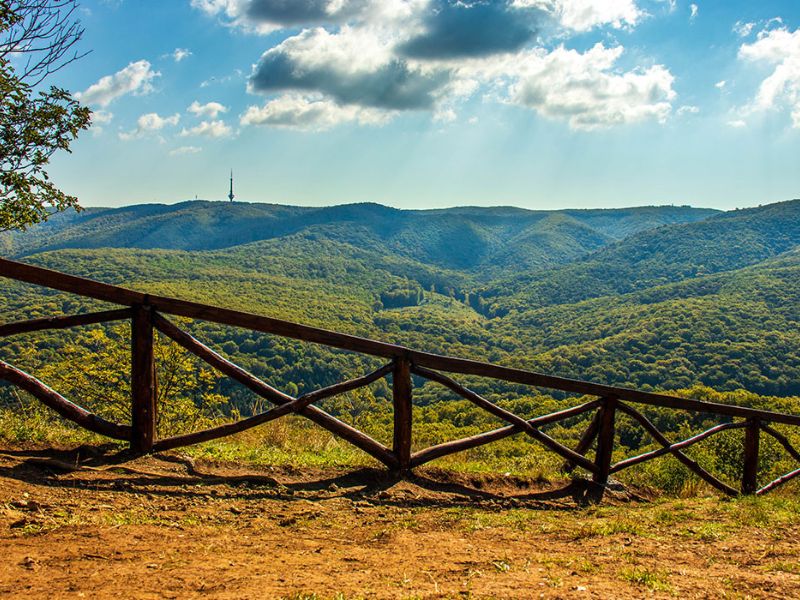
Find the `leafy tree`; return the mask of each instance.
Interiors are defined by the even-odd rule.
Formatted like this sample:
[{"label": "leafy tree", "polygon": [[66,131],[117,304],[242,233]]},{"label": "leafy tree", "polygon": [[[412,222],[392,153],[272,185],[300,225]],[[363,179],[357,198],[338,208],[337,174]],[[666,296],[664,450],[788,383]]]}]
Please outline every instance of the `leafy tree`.
[{"label": "leafy tree", "polygon": [[90,123],[90,111],[71,96],[66,90],[52,86],[46,90],[39,89],[45,78],[80,57],[71,50],[84,32],[74,15],[77,5],[76,0],[0,0],[0,231],[20,229],[47,219],[52,213],[72,207],[79,208],[77,198],[66,194],[55,187],[45,169],[56,150],[68,151],[71,143]]}]

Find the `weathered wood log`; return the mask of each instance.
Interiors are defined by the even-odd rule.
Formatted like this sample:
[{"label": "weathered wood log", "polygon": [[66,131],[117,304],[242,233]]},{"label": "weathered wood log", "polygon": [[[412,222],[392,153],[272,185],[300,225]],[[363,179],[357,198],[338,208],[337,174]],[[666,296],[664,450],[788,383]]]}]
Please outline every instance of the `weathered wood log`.
[{"label": "weathered wood log", "polygon": [[[233,379],[241,383],[260,396],[278,405],[291,402],[296,399],[279,391],[225,358],[206,346],[189,334],[181,330],[161,315],[155,314],[154,321],[156,328],[182,346]],[[396,468],[397,461],[392,451],[369,436],[352,427],[314,406],[308,406],[299,413],[331,432],[361,449],[391,468]]]},{"label": "weathered wood log", "polygon": [[[602,416],[602,411],[598,410],[592,419],[589,425],[580,438],[575,448],[575,452],[585,456],[588,451],[591,447],[597,436],[599,429]],[[576,465],[570,461],[565,461],[561,468],[565,473],[569,473],[573,471]]]},{"label": "weathered wood log", "polygon": [[796,450],[787,437],[775,429],[766,424],[762,423],[761,428],[764,432],[776,439],[795,460],[800,461],[800,452]]},{"label": "weathered wood log", "polygon": [[16,386],[30,394],[63,417],[90,431],[118,440],[131,440],[131,427],[110,422],[69,401],[36,378],[3,361],[0,361],[0,378]]},{"label": "weathered wood log", "polygon": [[677,450],[682,450],[691,446],[720,432],[728,430],[740,429],[746,427],[746,422],[740,422],[738,423],[727,423],[716,426],[680,442],[674,443],[669,446],[646,452],[641,454],[618,462],[611,467],[611,474],[615,473],[632,466],[668,454],[672,453]]},{"label": "weathered wood log", "polygon": [[756,492],[756,495],[761,495],[765,494],[790,481],[800,476],[800,469],[797,469],[778,478],[763,487]]},{"label": "weathered wood log", "polygon": [[378,356],[393,358],[402,354],[398,346],[263,316],[186,301],[139,292],[35,266],[0,258],[0,275],[14,279],[113,303],[134,306],[138,304],[149,305],[159,312],[214,322],[253,330]]},{"label": "weathered wood log", "polygon": [[393,400],[393,451],[397,459],[400,471],[408,471],[411,466],[410,462],[412,439],[412,394],[411,365],[407,359],[395,359],[394,364],[392,384]]},{"label": "weathered wood log", "polygon": [[618,401],[616,397],[608,397],[603,399],[603,405],[600,409],[600,415],[598,432],[597,437],[597,449],[595,459],[595,464],[596,470],[593,474],[592,481],[600,487],[598,499],[602,498],[603,489],[608,482],[613,452],[615,432],[615,418]]},{"label": "weathered wood log", "polygon": [[600,397],[616,397],[622,400],[649,405],[743,418],[754,417],[769,422],[800,425],[800,415],[791,415],[730,405],[693,400],[547,375],[465,359],[456,358],[416,351],[400,346],[257,315],[159,296],[146,294],[5,259],[0,259],[0,275],[22,281],[123,305],[149,304],[157,311],[234,326],[375,356],[393,358],[406,357],[414,364],[434,370],[493,378],[520,384]]},{"label": "weathered wood log", "polygon": [[745,430],[744,451],[743,472],[741,490],[743,494],[753,494],[758,490],[757,477],[758,473],[760,421],[749,417]]},{"label": "weathered wood log", "polygon": [[111,310],[91,313],[42,318],[10,323],[0,325],[0,337],[45,330],[64,329],[73,327],[127,319],[132,317],[132,311],[128,309],[115,309]]},{"label": "weathered wood log", "polygon": [[[729,495],[734,496],[740,495],[738,491],[715,477],[680,450],[675,450],[670,452],[674,456],[688,468],[708,483],[717,489]],[[639,422],[648,433],[659,443],[665,447],[670,447],[672,444],[646,417],[636,410],[622,403],[618,403],[617,409],[627,414]]]},{"label": "weathered wood log", "polygon": [[153,320],[156,329],[177,343],[185,349],[198,357],[227,376],[235,380],[257,394],[274,403],[282,404],[293,401],[293,397],[282,392],[264,382],[244,369],[228,360],[195,338],[190,334],[182,330],[161,315],[156,313]]},{"label": "weathered wood log", "polygon": [[498,406],[446,376],[440,373],[412,364],[412,372],[422,377],[440,383],[457,394],[494,415],[516,426],[554,452],[588,470],[593,473],[596,467],[591,461],[556,441],[532,425],[523,418]]},{"label": "weathered wood log", "polygon": [[294,400],[277,406],[264,412],[235,422],[196,432],[175,436],[157,441],[154,445],[154,451],[163,451],[179,447],[200,443],[227,436],[247,430],[293,412],[298,412],[315,402],[368,385],[392,372],[393,365],[389,364],[367,375],[313,391],[303,395]]},{"label": "weathered wood log", "polygon": [[151,307],[138,305],[133,308],[131,332],[131,393],[132,427],[131,448],[138,453],[148,453],[152,451],[156,432],[156,375],[154,355],[153,316]]},{"label": "weathered wood log", "polygon": [[417,352],[411,352],[411,359],[413,364],[436,370],[490,378],[536,387],[556,389],[567,392],[604,397],[612,396],[635,403],[696,412],[746,418],[755,417],[767,421],[795,425],[800,425],[800,415],[792,415],[724,404],[687,399],[666,395],[546,375],[464,359]]},{"label": "weathered wood log", "polygon": [[[477,447],[523,432],[522,428],[515,425],[511,425],[491,431],[464,438],[435,445],[412,454],[411,461],[412,467],[419,466],[438,458]],[[540,427],[574,417],[595,409],[600,405],[600,401],[596,400],[588,403],[546,415],[531,419],[527,422],[534,427]]]}]

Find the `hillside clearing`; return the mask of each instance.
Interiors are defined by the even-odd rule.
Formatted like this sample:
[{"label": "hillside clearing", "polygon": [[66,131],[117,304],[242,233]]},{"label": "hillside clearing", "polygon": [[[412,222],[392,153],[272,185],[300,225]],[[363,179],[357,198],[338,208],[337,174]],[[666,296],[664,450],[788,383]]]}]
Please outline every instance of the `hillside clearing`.
[{"label": "hillside clearing", "polygon": [[566,492],[538,487],[534,482],[512,477],[455,475],[424,468],[414,482],[395,482],[376,472],[243,467],[188,459],[178,454],[149,457],[124,463],[127,469],[65,471],[62,464],[108,464],[109,457],[88,446],[59,451],[6,445],[0,452],[0,532],[5,558],[0,567],[0,596],[50,597],[229,598],[564,597],[667,597],[794,598],[800,595],[800,503],[788,496],[730,501],[714,497],[636,501],[620,492],[601,506],[579,507]]}]

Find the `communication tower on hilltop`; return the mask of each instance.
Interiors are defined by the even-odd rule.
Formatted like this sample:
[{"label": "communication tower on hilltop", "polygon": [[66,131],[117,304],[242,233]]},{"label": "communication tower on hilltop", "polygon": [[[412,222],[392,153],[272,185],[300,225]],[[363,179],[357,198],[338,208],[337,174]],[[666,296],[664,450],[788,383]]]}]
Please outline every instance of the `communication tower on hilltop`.
[{"label": "communication tower on hilltop", "polygon": [[233,173],[231,169],[230,182],[230,190],[228,196],[228,197],[231,202],[233,201],[235,197],[233,189]]}]

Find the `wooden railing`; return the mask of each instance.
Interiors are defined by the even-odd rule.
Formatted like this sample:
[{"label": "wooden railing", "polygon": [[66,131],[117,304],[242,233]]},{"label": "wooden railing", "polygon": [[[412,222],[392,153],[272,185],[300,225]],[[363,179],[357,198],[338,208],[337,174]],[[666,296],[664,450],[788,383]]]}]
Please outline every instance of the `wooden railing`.
[{"label": "wooden railing", "polygon": [[[135,291],[0,258],[0,276],[125,306],[121,309],[0,324],[0,337],[49,329],[57,329],[129,319],[131,323],[131,425],[111,423],[70,402],[36,378],[0,360],[0,379],[16,385],[79,426],[112,438],[128,441],[134,450],[141,453],[166,450],[231,435],[289,414],[300,414],[374,457],[392,471],[405,473],[432,460],[523,432],[565,460],[565,470],[582,469],[590,474],[601,497],[610,475],[637,464],[670,454],[712,486],[729,495],[766,493],[799,476],[800,467],[760,487],[758,481],[759,440],[762,432],[774,438],[800,464],[800,454],[785,435],[774,428],[774,424],[800,426],[800,416],[671,396],[553,376],[475,361],[427,353],[400,346],[257,315]],[[294,397],[284,393],[233,363],[175,325],[163,315],[187,317],[320,344],[389,360],[386,364],[372,373]],[[154,329],[276,406],[242,420],[202,431],[161,439],[156,439],[156,375],[153,345]],[[503,428],[412,452],[413,417],[412,396],[412,375],[442,385],[509,424]],[[321,400],[362,387],[391,375],[393,403],[393,442],[390,448],[315,406]],[[452,378],[455,373],[597,397],[589,402],[527,420],[489,401]],[[738,490],[711,474],[683,451],[687,448],[721,432],[736,429],[745,429],[743,477]],[[674,443],[666,438],[649,419],[630,404],[644,405],[715,415],[726,421],[686,440]],[[662,448],[612,463],[616,415],[624,413],[642,426]],[[591,412],[595,413],[576,447],[570,448],[550,437],[542,428]],[[587,457],[592,447],[596,446],[593,459]]]}]

